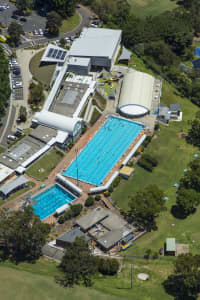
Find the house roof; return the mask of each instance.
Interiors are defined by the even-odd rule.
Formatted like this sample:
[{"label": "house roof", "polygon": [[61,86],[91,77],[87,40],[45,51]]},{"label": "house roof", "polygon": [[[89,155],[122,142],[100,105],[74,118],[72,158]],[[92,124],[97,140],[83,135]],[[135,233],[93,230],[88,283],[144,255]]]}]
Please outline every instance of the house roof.
[{"label": "house roof", "polygon": [[9,194],[11,192],[18,187],[19,187],[29,181],[22,175],[18,177],[10,182],[7,183],[2,186],[1,185],[0,191],[5,195]]},{"label": "house roof", "polygon": [[108,211],[107,211],[100,207],[97,207],[97,208],[85,215],[81,217],[76,221],[77,225],[79,225],[83,230],[87,230],[93,226],[101,221],[109,215]]},{"label": "house roof", "polygon": [[128,50],[123,46],[122,51],[122,53],[120,57],[119,56],[119,61],[122,60],[130,60],[131,56],[131,52]]},{"label": "house roof", "polygon": [[86,241],[89,241],[90,239],[90,237],[84,234],[81,230],[77,228],[73,228],[73,229],[68,232],[67,232],[63,235],[57,238],[56,241],[61,241],[65,242],[72,243],[76,240],[77,237],[84,237]]},{"label": "house roof", "polygon": [[173,112],[180,111],[180,104],[171,104],[170,107],[170,111]]},{"label": "house roof", "polygon": [[176,251],[176,239],[174,238],[167,238],[166,241],[166,249],[167,253],[169,251]]}]

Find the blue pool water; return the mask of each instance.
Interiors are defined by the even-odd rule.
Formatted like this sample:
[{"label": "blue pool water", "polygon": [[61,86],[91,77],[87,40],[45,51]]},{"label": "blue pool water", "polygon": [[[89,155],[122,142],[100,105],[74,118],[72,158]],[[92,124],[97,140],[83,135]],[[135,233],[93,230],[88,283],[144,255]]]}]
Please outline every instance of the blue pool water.
[{"label": "blue pool water", "polygon": [[39,216],[42,221],[44,219],[55,212],[58,208],[66,204],[68,204],[72,202],[75,198],[73,195],[65,190],[60,186],[56,184],[51,187],[43,192],[32,198],[31,197],[31,201],[37,202],[33,205],[34,213]]},{"label": "blue pool water", "polygon": [[140,132],[142,130],[143,126],[137,123],[115,117],[110,116],[105,123],[92,139],[78,155],[77,163],[75,159],[71,164],[63,173],[68,177],[77,178],[77,164],[78,166],[78,176],[79,180],[93,184],[97,186],[101,184],[103,180],[106,176],[123,154],[128,148]]}]

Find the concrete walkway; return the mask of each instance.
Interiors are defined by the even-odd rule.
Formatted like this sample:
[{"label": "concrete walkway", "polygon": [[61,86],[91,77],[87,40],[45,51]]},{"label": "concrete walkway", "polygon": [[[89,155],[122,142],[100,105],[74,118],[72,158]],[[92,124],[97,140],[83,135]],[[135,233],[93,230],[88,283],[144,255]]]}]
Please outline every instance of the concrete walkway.
[{"label": "concrete walkway", "polygon": [[17,59],[21,68],[21,73],[23,84],[23,99],[13,101],[13,104],[16,108],[16,112],[14,121],[12,131],[16,131],[17,124],[16,121],[19,115],[19,111],[21,105],[22,106],[26,107],[27,113],[27,120],[25,123],[21,123],[20,126],[21,128],[25,129],[30,127],[32,118],[32,113],[28,103],[29,95],[29,86],[32,80],[32,75],[30,71],[29,66],[31,60],[33,56],[42,50],[43,48],[35,50],[27,50],[21,49],[17,50],[16,55],[17,55]]}]

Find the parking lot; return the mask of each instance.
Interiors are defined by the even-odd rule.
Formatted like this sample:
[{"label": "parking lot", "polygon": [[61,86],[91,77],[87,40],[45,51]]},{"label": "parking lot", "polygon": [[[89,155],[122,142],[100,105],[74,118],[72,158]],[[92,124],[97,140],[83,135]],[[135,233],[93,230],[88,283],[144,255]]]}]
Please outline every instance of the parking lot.
[{"label": "parking lot", "polygon": [[12,100],[23,100],[23,84],[22,80],[20,67],[16,59],[14,58],[12,58],[9,63],[10,69],[11,80],[12,96]]},{"label": "parking lot", "polygon": [[[38,37],[42,37],[39,33],[39,29],[45,30],[46,20],[46,18],[39,15],[34,11],[31,12],[33,13],[29,16],[21,16],[15,15],[14,19],[13,16],[16,9],[15,5],[7,0],[1,0],[0,2],[0,6],[5,6],[10,7],[1,11],[0,9],[0,22],[8,27],[10,23],[14,21],[21,25],[22,25],[23,29],[27,36],[29,36],[29,32],[38,31]],[[2,30],[5,32],[6,30],[7,29]],[[23,20],[25,19],[26,21]]]}]

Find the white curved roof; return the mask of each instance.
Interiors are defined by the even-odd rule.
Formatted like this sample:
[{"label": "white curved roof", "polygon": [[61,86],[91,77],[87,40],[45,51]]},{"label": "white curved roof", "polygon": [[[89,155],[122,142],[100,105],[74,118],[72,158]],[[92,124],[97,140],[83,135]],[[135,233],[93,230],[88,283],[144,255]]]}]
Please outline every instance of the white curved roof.
[{"label": "white curved roof", "polygon": [[67,132],[71,135],[75,135],[77,130],[80,129],[80,123],[81,123],[79,118],[72,118],[68,117],[55,113],[44,110],[43,111],[35,113],[33,120],[35,122],[39,124],[45,125],[45,126],[57,129],[62,131]]},{"label": "white curved roof", "polygon": [[154,80],[154,79],[151,75],[133,70],[131,70],[126,74],[124,78],[120,96],[119,106],[119,110],[124,114],[131,116],[138,116],[146,114],[150,110],[153,96]]}]

